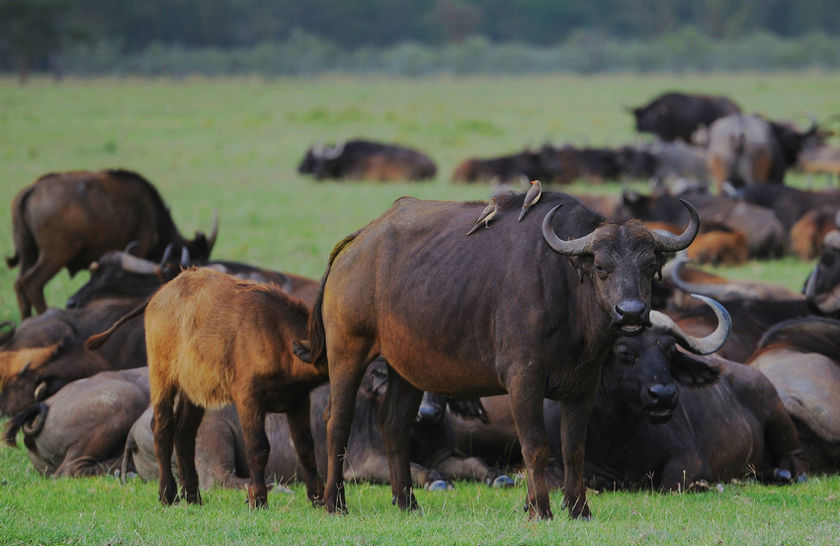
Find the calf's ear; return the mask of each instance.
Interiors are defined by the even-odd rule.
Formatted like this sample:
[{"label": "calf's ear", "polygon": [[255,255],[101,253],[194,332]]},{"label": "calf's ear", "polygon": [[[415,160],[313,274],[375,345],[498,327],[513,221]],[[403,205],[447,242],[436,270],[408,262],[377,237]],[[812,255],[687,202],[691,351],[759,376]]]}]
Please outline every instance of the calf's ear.
[{"label": "calf's ear", "polygon": [[720,366],[717,364],[698,359],[688,354],[677,351],[671,360],[671,372],[673,377],[681,386],[692,387],[705,387],[713,385],[719,380],[721,371]]}]

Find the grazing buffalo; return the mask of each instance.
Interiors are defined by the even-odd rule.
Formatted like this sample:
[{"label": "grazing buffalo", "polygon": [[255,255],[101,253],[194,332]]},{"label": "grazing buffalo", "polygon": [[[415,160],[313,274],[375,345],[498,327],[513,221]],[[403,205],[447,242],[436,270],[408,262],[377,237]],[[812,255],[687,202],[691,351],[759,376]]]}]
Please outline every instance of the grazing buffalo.
[{"label": "grazing buffalo", "polygon": [[795,423],[807,457],[812,470],[820,472],[836,472],[840,467],[840,359],[840,320],[815,317],[788,320],[772,327],[766,332],[748,363],[763,373],[775,387],[787,411]]},{"label": "grazing buffalo", "polygon": [[297,275],[263,269],[237,262],[213,260],[199,264],[194,263],[189,259],[183,258],[179,263],[168,261],[166,255],[160,263],[136,257],[123,251],[110,251],[90,265],[90,280],[68,299],[67,308],[82,308],[94,299],[125,296],[137,298],[146,298],[182,271],[182,267],[197,265],[249,280],[274,284],[311,306],[317,297],[318,281]]},{"label": "grazing buffalo", "polygon": [[209,238],[199,232],[192,241],[186,240],[177,229],[164,202],[154,186],[138,174],[123,170],[108,170],[97,172],[79,171],[47,174],[19,192],[12,203],[12,226],[15,254],[6,260],[10,268],[20,264],[19,277],[14,286],[22,319],[30,316],[32,305],[39,314],[47,309],[43,293],[44,285],[65,266],[72,277],[108,250],[121,249],[132,243],[136,243],[133,250],[137,255],[158,261],[171,243],[178,254],[185,247],[195,259],[207,259],[215,242],[218,224],[216,220]]},{"label": "grazing buffalo", "polygon": [[[474,479],[497,485],[511,484],[511,480],[479,459],[460,457],[454,453],[454,439],[449,421],[445,418],[435,424],[412,427],[411,471],[414,484],[419,487],[436,488],[453,479]],[[196,443],[196,459],[200,488],[207,489],[215,485],[223,487],[244,487],[248,485],[249,472],[245,457],[246,450],[240,422],[234,405],[207,411],[198,432]],[[376,415],[387,388],[387,374],[384,361],[380,359],[371,364],[357,394],[356,417],[344,468],[345,479],[387,483],[389,476],[382,437],[376,423]],[[266,480],[270,483],[302,479],[303,473],[291,437],[285,414],[269,413],[266,418],[265,430],[271,446],[266,467]],[[152,411],[150,407],[133,426],[126,443],[126,456],[123,463],[123,474],[133,467],[144,480],[158,479],[158,469],[154,454],[151,427]],[[310,415],[311,429],[315,444],[317,462],[320,474],[326,471],[326,431],[323,416],[329,401],[329,384],[312,390]]]},{"label": "grazing buffalo", "polygon": [[90,377],[72,382],[42,402],[34,404],[8,421],[4,433],[5,442],[15,448],[17,431],[22,430],[30,459],[38,471],[46,476],[63,477],[90,476],[109,472],[116,467],[121,458],[126,438],[131,427],[149,404],[148,368],[143,367],[126,370],[102,372]]},{"label": "grazing buffalo", "polygon": [[351,179],[384,181],[397,180],[423,180],[433,178],[436,173],[436,165],[428,156],[416,150],[393,144],[386,144],[359,139],[354,139],[332,146],[316,145],[310,148],[298,167],[298,173],[314,175],[317,180],[328,179]]},{"label": "grazing buffalo", "polygon": [[287,412],[293,441],[303,468],[308,497],[315,503],[321,496],[322,482],[318,476],[309,424],[309,391],[327,380],[326,368],[303,363],[292,351],[292,340],[305,337],[310,312],[303,302],[284,293],[273,285],[244,280],[206,268],[194,268],[182,273],[161,288],[145,303],[120,319],[107,331],[88,340],[85,344],[92,349],[105,340],[125,322],[145,312],[144,320],[151,390],[151,404],[154,409],[154,440],[160,475],[159,498],[164,505],[173,504],[178,493],[171,465],[174,445],[181,486],[180,497],[191,503],[201,503],[195,463],[196,434],[206,409],[234,402],[242,423],[250,477],[248,497],[251,508],[268,505],[264,473],[270,446],[265,434],[265,416],[268,411]]},{"label": "grazing buffalo", "polygon": [[630,109],[635,118],[637,131],[652,133],[664,141],[669,141],[681,140],[687,143],[691,141],[692,134],[702,126],[709,126],[719,118],[740,112],[739,106],[726,97],[690,94],[675,92],[670,92],[661,95],[654,99],[646,105]]},{"label": "grazing buffalo", "polygon": [[146,359],[144,336],[142,321],[133,321],[95,352],[86,350],[83,345],[87,337],[104,329],[137,305],[137,299],[100,299],[83,309],[73,310],[49,309],[46,313],[24,320],[7,342],[0,346],[0,414],[15,414],[35,402],[45,400],[68,382],[107,370],[132,368],[145,365]]},{"label": "grazing buffalo", "polygon": [[399,198],[390,210],[334,247],[323,281],[320,301],[313,310],[309,339],[314,363],[328,364],[331,387],[331,413],[327,427],[328,467],[325,501],[327,511],[346,511],[342,463],[352,424],[356,391],[368,363],[381,353],[389,363],[389,387],[379,417],[389,461],[393,499],[402,508],[416,508],[409,469],[410,423],[414,420],[424,390],[456,397],[471,397],[509,392],[527,470],[529,515],[552,518],[544,475],[549,446],[542,420],[542,397],[562,400],[567,418],[564,423],[565,500],[572,517],[589,517],[582,474],[586,423],[597,389],[601,364],[618,335],[639,333],[648,323],[652,280],[664,262],[666,253],[686,248],[697,233],[700,218],[690,203],[691,221],[684,232],[676,236],[650,232],[636,219],[623,224],[607,223],[568,194],[545,192],[522,222],[517,220],[525,196],[511,193],[497,195],[498,210],[490,227],[465,236],[484,207],[483,203],[426,202],[410,198]]},{"label": "grazing buffalo", "polygon": [[769,121],[759,116],[735,114],[716,121],[709,127],[707,149],[707,164],[720,192],[726,182],[737,188],[765,182],[782,184],[787,169],[797,164],[799,154],[803,147],[813,142],[818,142],[824,137],[815,122],[808,131],[799,131],[786,124]]}]

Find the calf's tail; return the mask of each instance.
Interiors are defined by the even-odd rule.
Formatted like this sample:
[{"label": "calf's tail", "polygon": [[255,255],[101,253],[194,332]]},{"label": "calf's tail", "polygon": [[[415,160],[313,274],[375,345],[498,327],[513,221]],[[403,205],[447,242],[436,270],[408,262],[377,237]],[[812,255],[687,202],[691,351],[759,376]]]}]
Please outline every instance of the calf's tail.
[{"label": "calf's tail", "polygon": [[85,342],[85,348],[92,351],[101,347],[114,332],[126,323],[140,315],[143,314],[151,298],[149,298],[140,305],[123,316],[114,323],[110,328],[103,332],[90,336]]}]

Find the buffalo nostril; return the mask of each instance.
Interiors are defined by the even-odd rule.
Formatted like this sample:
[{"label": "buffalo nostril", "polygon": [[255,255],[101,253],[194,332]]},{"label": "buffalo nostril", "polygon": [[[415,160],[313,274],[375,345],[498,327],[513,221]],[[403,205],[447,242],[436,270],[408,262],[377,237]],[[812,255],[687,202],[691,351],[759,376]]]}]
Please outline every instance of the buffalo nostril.
[{"label": "buffalo nostril", "polygon": [[77,306],[77,301],[73,298],[69,298],[66,303],[66,307],[69,308],[76,308]]},{"label": "buffalo nostril", "polygon": [[668,385],[656,384],[648,388],[648,392],[652,399],[658,402],[671,402],[677,397],[677,388],[673,385]]},{"label": "buffalo nostril", "polygon": [[625,317],[636,317],[640,318],[644,313],[646,309],[646,305],[642,302],[638,300],[623,300],[615,306],[616,313],[620,316]]}]

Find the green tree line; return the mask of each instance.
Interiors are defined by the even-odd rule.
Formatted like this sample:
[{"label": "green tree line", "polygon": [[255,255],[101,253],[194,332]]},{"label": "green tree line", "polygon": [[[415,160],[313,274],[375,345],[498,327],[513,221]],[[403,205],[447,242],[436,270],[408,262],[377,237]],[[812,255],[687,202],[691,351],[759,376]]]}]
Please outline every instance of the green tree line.
[{"label": "green tree line", "polygon": [[610,40],[628,44],[649,43],[686,33],[717,42],[737,42],[753,36],[771,36],[788,41],[817,36],[836,36],[840,27],[836,0],[589,0],[400,0],[145,0],[141,2],[115,2],[111,0],[0,0],[0,71],[57,70],[80,51],[108,49],[112,56],[138,60],[151,50],[196,51],[251,50],[273,44],[294,42],[301,36],[313,37],[341,52],[395,51],[406,44],[437,51],[480,37],[490,45],[509,44],[544,51],[584,40]]}]

